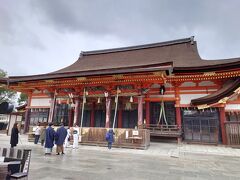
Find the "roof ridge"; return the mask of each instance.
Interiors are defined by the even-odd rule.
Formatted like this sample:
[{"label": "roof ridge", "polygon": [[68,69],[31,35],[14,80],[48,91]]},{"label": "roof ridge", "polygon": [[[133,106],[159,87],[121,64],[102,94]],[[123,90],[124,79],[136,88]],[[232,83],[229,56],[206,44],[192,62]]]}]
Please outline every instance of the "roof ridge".
[{"label": "roof ridge", "polygon": [[101,50],[85,51],[81,51],[81,52],[80,56],[84,56],[93,55],[102,54],[118,52],[127,51],[142,49],[144,49],[156,47],[166,46],[175,44],[179,44],[188,42],[192,42],[190,43],[193,44],[194,38],[194,36],[190,36],[192,37],[180,39],[168,41],[160,42],[156,43],[146,44],[134,46],[130,46],[117,48],[105,49]]}]

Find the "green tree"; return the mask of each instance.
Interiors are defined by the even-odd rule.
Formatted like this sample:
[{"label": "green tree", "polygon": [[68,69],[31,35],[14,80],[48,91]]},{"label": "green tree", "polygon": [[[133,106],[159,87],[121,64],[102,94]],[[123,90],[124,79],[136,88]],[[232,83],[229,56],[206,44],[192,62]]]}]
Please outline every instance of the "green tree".
[{"label": "green tree", "polygon": [[[16,99],[16,95],[17,95],[15,91],[9,90],[5,88],[7,87],[3,86],[0,86],[0,103],[5,102],[13,103]],[[3,71],[5,70],[0,69],[0,78],[6,78],[7,76],[7,72]]]},{"label": "green tree", "polygon": [[21,93],[18,99],[18,103],[19,105],[27,103],[28,96],[26,94],[22,93]]}]

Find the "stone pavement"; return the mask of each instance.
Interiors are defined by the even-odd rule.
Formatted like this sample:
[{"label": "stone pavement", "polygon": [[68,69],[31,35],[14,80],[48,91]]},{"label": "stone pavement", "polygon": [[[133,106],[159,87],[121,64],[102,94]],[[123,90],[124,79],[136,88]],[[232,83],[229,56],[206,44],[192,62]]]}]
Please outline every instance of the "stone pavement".
[{"label": "stone pavement", "polygon": [[[228,179],[240,179],[240,173],[239,169],[240,165],[240,150],[222,146],[195,145],[183,144],[179,145],[170,143],[151,143],[149,150],[141,150],[118,148],[114,148],[109,151],[106,147],[90,146],[81,146],[76,150],[69,148],[66,149],[66,155],[56,156],[54,152],[52,156],[44,156],[44,149],[39,145],[34,145],[33,142],[27,142],[27,138],[25,135],[21,135],[21,142],[19,142],[18,148],[32,148],[32,156],[30,166],[30,171],[29,180],[53,180],[58,179],[62,180],[66,179],[71,180],[79,179],[88,180],[102,179],[107,180],[113,179],[115,180],[122,179],[139,180],[143,179],[184,180],[196,179],[200,180],[207,179]],[[0,134],[0,146],[9,147],[9,141],[10,137]]]}]

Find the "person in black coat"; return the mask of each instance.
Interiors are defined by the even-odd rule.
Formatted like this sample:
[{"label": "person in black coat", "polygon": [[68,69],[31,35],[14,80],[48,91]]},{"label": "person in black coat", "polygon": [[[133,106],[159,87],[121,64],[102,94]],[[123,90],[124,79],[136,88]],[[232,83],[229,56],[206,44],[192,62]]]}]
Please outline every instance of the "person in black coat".
[{"label": "person in black coat", "polygon": [[11,148],[15,148],[13,147],[17,146],[18,142],[18,136],[19,132],[18,127],[18,123],[15,123],[12,129],[11,134],[11,141],[10,139]]}]

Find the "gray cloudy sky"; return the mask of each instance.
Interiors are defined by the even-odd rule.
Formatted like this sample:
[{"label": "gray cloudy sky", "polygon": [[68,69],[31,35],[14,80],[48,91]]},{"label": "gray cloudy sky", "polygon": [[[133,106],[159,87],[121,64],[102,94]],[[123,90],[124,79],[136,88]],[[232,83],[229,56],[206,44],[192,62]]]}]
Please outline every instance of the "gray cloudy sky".
[{"label": "gray cloudy sky", "polygon": [[240,13],[239,9],[240,5],[240,0],[84,0],[0,0],[0,68],[8,72],[9,76],[20,75],[26,75],[46,73],[57,70],[71,64],[76,61],[81,51],[101,49],[150,43],[165,41],[194,36],[198,43],[199,52],[202,58],[209,59],[240,57]]}]

